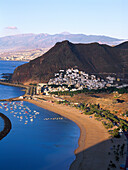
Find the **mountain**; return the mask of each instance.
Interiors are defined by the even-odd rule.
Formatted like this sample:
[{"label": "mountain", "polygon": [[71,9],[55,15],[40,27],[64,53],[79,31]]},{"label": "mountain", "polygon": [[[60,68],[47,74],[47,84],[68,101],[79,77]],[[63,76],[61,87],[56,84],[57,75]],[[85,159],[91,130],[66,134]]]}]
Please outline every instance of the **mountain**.
[{"label": "mountain", "polygon": [[[124,71],[124,67],[124,66],[128,65],[128,50],[124,49],[120,49],[119,46],[112,47],[104,44],[103,45],[98,43],[82,44],[74,44],[68,41],[62,41],[64,42],[59,42],[47,52],[43,55],[42,56],[30,61],[29,63],[20,66],[16,68],[12,77],[12,82],[15,83],[21,83],[25,84],[42,82],[46,82],[55,75],[53,74],[57,72],[61,69],[65,69],[75,67],[77,66],[79,69],[84,71],[87,73],[104,74],[108,75],[111,73],[115,73],[121,76]],[[128,74],[128,67],[126,67],[125,72],[127,72]]]},{"label": "mountain", "polygon": [[68,40],[72,42],[73,43],[86,43],[97,42],[102,44],[106,44],[115,45],[120,43],[125,40],[103,36],[89,35],[79,34],[71,34],[67,32],[63,32],[63,33],[51,35],[49,34],[40,33],[42,34],[24,34],[16,35],[12,36],[0,37],[0,50],[1,52],[10,51],[16,51],[30,49],[46,48],[50,48],[56,44],[54,43],[60,42],[64,40]]},{"label": "mountain", "polygon": [[128,41],[124,42],[116,46],[115,47],[115,48],[124,49],[128,50]]}]

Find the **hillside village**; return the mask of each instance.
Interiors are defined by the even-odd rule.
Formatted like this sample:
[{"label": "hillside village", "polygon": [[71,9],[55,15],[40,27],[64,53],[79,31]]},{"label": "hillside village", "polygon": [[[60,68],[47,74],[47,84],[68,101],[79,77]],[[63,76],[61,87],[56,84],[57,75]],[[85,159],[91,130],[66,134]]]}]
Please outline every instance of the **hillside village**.
[{"label": "hillside village", "polygon": [[47,84],[43,83],[39,83],[37,87],[37,94],[40,94],[41,92],[44,94],[48,95],[50,93],[48,92],[65,91],[73,91],[82,90],[85,88],[90,89],[88,90],[95,89],[95,90],[110,87],[118,87],[118,83],[120,80],[120,79],[113,76],[107,76],[106,79],[101,78],[94,75],[90,75],[84,72],[85,71],[79,71],[81,70],[74,68],[70,68],[72,69],[63,70],[59,70],[59,72],[57,73],[55,73],[54,78],[50,79]]}]

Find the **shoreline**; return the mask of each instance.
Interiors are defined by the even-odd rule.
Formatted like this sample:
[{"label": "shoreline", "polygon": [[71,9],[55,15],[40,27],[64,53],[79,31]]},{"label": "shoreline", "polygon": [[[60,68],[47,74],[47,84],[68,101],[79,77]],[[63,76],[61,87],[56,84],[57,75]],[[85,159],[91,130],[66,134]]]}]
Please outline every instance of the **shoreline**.
[{"label": "shoreline", "polygon": [[[34,104],[47,110],[54,112],[71,120],[77,124],[80,129],[80,136],[78,142],[78,148],[76,148],[74,152],[76,156],[76,158],[72,163],[70,166],[70,170],[87,169],[92,170],[99,169],[106,170],[108,167],[109,163],[111,159],[114,160],[114,155],[109,157],[108,153],[112,151],[110,149],[113,145],[112,141],[114,141],[115,145],[120,144],[122,144],[126,139],[124,135],[119,139],[112,139],[100,121],[95,121],[94,117],[90,118],[89,117],[82,114],[81,113],[78,109],[68,106],[62,105],[60,105],[38,100],[39,101],[29,100],[25,100],[27,99],[23,100]],[[125,164],[126,158],[122,158],[118,163],[118,167],[121,163]]]},{"label": "shoreline", "polygon": [[[77,124],[80,129],[80,136],[78,142],[78,148],[75,149],[74,154],[76,155],[76,159],[72,162],[70,166],[70,170],[79,170],[77,169],[86,170],[95,170],[99,169],[106,170],[112,159],[112,162],[116,161],[115,160],[115,154],[114,156],[111,150],[113,146],[113,144],[116,146],[120,143],[120,147],[124,142],[125,144],[125,150],[126,152],[127,142],[126,138],[123,134],[120,139],[110,138],[110,136],[105,128],[100,121],[96,121],[93,115],[91,119],[88,115],[81,114],[80,110],[77,109],[73,107],[62,105],[64,104],[49,103],[51,102],[40,100],[36,100],[38,101],[27,99],[23,99],[23,101],[26,101],[34,104],[47,110],[51,111],[67,118],[71,120]],[[119,160],[121,161],[116,162],[116,165],[118,165],[118,169],[120,168],[120,164],[125,164],[126,160],[126,156],[124,156],[124,157]],[[6,85],[15,86],[15,84],[7,83],[1,83],[0,81],[0,84]],[[29,87],[27,86],[24,87],[21,85],[16,85],[17,87],[21,87],[26,88],[26,92]],[[109,157],[108,153],[112,153]],[[19,100],[21,99],[16,99]]]},{"label": "shoreline", "polygon": [[[23,96],[27,94],[29,89],[29,86],[17,84],[6,82],[4,82],[0,81],[0,85],[10,86],[15,87],[23,88],[25,92],[25,94]],[[17,98],[17,97],[16,96],[16,98]]]},{"label": "shoreline", "polygon": [[18,84],[16,84],[8,82],[4,82],[0,81],[0,84],[3,85],[16,87],[19,87],[27,89],[29,87],[24,85]]}]

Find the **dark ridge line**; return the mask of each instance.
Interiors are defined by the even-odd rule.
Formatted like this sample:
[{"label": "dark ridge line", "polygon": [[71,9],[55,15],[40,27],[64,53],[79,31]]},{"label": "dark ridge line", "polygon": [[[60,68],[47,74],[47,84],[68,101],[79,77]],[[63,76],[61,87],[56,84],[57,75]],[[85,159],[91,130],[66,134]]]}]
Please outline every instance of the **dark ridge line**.
[{"label": "dark ridge line", "polygon": [[2,140],[10,131],[12,127],[12,125],[10,119],[6,116],[4,114],[0,113],[0,117],[4,120],[4,128],[0,133],[0,140]]}]

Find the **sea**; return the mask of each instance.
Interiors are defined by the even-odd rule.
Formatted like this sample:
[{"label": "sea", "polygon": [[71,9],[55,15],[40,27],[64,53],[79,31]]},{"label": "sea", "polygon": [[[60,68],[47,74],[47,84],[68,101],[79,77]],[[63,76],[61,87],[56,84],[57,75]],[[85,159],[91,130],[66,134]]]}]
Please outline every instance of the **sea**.
[{"label": "sea", "polygon": [[[0,170],[68,170],[71,164],[75,159],[74,151],[78,146],[78,141],[80,134],[80,130],[78,126],[72,121],[60,115],[50,111],[46,110],[28,102],[22,101],[17,101],[15,102],[0,102],[0,112],[6,115],[10,120],[12,124],[12,128],[8,135],[0,141]],[[0,85],[0,99],[4,98],[8,98],[20,96],[24,94],[21,88],[16,87],[6,86]],[[14,69],[18,66],[26,62],[14,61],[0,61],[0,73],[13,73]],[[3,127],[3,121],[0,117],[0,132]]]},{"label": "sea", "polygon": [[[20,96],[24,94],[24,91],[22,91],[23,89],[18,87],[14,87],[16,88],[9,86],[0,85],[0,99],[6,99]],[[20,66],[21,65],[27,63],[23,61],[4,61],[0,60],[0,79],[2,78],[2,74],[5,73],[13,73],[16,67]]]}]

